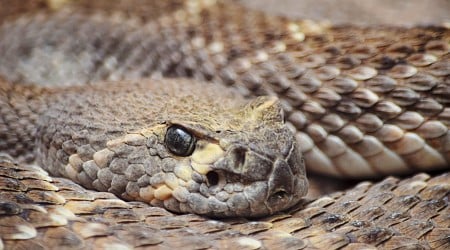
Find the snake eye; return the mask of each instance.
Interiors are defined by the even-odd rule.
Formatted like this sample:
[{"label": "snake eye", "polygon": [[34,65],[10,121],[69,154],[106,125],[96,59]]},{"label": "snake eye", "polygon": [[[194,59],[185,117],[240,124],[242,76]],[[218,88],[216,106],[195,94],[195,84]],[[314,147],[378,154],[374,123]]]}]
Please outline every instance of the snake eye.
[{"label": "snake eye", "polygon": [[174,125],[168,128],[165,137],[165,142],[167,149],[176,155],[181,156],[186,156],[191,155],[195,147],[196,140],[194,136],[193,136],[187,131],[182,127]]}]

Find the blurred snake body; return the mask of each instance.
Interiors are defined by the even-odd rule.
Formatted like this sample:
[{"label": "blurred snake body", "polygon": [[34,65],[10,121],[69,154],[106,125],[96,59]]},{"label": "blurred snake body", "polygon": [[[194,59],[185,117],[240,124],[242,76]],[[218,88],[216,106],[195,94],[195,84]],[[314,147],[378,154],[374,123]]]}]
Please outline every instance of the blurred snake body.
[{"label": "blurred snake body", "polygon": [[443,27],[411,28],[381,28],[335,27],[271,16],[220,1],[174,1],[149,3],[147,12],[124,8],[119,1],[105,9],[82,1],[52,10],[46,10],[7,19],[0,28],[0,149],[22,162],[36,162],[52,175],[68,178],[88,189],[111,192],[126,200],[141,201],[179,213],[193,213],[218,217],[260,217],[291,208],[306,194],[308,185],[305,170],[342,178],[361,179],[449,168],[450,159],[450,31]]}]

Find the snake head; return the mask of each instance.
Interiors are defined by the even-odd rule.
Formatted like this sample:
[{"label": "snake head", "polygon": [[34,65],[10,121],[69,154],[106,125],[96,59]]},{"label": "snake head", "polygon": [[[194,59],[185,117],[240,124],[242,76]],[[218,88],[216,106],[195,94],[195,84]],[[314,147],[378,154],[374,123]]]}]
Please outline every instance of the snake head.
[{"label": "snake head", "polygon": [[162,182],[160,187],[156,183],[156,189],[163,187],[168,193],[163,205],[170,210],[178,212],[189,212],[217,217],[226,217],[235,216],[254,217],[268,215],[288,208],[298,202],[300,198],[306,194],[308,185],[306,180],[304,164],[294,136],[283,121],[283,112],[277,99],[273,97],[259,97],[245,106],[234,115],[240,119],[231,119],[215,127],[205,126],[204,123],[178,120],[170,121],[165,128],[164,145],[171,156],[176,160],[173,169],[172,180],[177,184],[167,185],[167,176],[161,178]]},{"label": "snake head", "polygon": [[[102,113],[105,119],[100,119],[96,116],[86,116],[90,111],[89,107],[69,113],[70,120],[60,116],[51,116],[44,124],[55,123],[66,124],[67,120],[73,121],[74,127],[64,134],[58,135],[49,127],[43,137],[43,141],[55,138],[67,138],[60,149],[42,148],[42,166],[53,166],[58,161],[63,166],[48,170],[52,173],[65,176],[88,188],[111,192],[127,200],[138,200],[176,212],[200,214],[215,217],[257,217],[272,214],[290,207],[295,204],[306,194],[308,185],[305,174],[304,162],[293,133],[284,122],[283,113],[279,100],[274,97],[259,97],[250,101],[220,87],[191,82],[185,85],[175,81],[165,81],[163,85],[152,82],[136,85],[133,91],[116,91],[111,87],[93,92],[91,98],[97,98],[97,103],[106,99],[104,106],[115,107],[110,112],[116,114]],[[96,127],[108,129],[104,134],[91,129]],[[146,90],[154,86],[153,92],[161,91],[154,97]],[[212,95],[208,96],[196,94],[205,92]],[[80,98],[74,94],[73,103]],[[93,123],[82,119],[95,119]],[[146,114],[152,114],[151,120]],[[58,109],[54,113],[61,113]],[[65,156],[70,151],[71,155]]]}]

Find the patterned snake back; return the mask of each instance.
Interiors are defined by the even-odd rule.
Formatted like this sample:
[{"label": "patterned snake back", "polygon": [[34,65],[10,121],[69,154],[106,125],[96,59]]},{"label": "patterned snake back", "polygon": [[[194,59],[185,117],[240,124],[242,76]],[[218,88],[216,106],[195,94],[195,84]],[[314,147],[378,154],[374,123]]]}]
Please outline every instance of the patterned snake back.
[{"label": "patterned snake back", "polygon": [[[222,217],[267,215],[293,206],[306,192],[304,164],[309,171],[341,178],[361,179],[448,168],[450,163],[450,75],[449,48],[450,32],[445,27],[403,28],[384,27],[380,28],[335,27],[271,16],[223,1],[156,1],[136,9],[124,2],[79,1],[72,5],[41,10],[0,20],[0,103],[0,150],[26,162],[36,160],[52,175],[66,177],[88,188],[115,193],[125,199],[143,201],[178,212],[191,212]],[[188,160],[180,160],[181,153],[169,146],[167,135],[172,129],[195,136],[196,146]],[[157,160],[145,161],[141,148]],[[261,95],[280,98],[264,97],[248,100]]]}]

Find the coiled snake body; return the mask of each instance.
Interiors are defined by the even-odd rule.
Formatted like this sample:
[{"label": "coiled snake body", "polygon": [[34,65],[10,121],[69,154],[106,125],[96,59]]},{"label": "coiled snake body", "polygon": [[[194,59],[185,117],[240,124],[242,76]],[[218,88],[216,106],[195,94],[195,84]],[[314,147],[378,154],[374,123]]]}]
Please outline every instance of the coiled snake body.
[{"label": "coiled snake body", "polygon": [[[126,200],[141,201],[179,213],[193,213],[218,217],[257,217],[271,215],[295,206],[308,191],[304,165],[310,171],[345,178],[372,178],[389,175],[448,168],[450,160],[450,90],[449,33],[447,28],[383,28],[375,29],[351,27],[333,28],[271,16],[227,3],[206,1],[147,3],[148,9],[145,13],[125,12],[121,2],[112,3],[109,10],[101,10],[82,2],[53,11],[47,10],[6,20],[0,30],[0,103],[0,149],[24,163],[35,160],[52,175],[65,177],[87,188],[113,193]],[[17,186],[2,196],[5,226],[10,224],[28,209],[16,195],[31,195],[33,185]],[[5,158],[2,165],[5,178],[46,180],[42,177],[27,177],[35,168],[17,166]],[[431,199],[438,203],[443,218],[448,218],[448,176],[444,174],[435,181],[443,191]],[[368,232],[369,240],[348,238],[347,244],[361,242],[384,244],[392,238],[382,239],[382,230]],[[289,233],[308,227],[306,221],[297,219],[290,222]],[[72,189],[61,179],[55,178],[53,182],[62,184],[54,191]],[[353,193],[353,199],[342,198],[348,206],[364,198]],[[265,231],[276,234],[260,221],[254,223],[262,228],[247,234]],[[5,234],[1,238],[8,245],[20,240]],[[348,213],[358,210],[331,208],[328,213]],[[236,244],[259,244],[250,237]],[[421,244],[426,241],[407,235],[410,242]],[[131,203],[129,209],[143,208],[142,203]],[[331,215],[327,219],[337,222],[345,219]],[[145,245],[172,244],[156,240]],[[379,193],[375,189],[367,192],[367,198]],[[357,225],[353,220],[353,227],[369,228],[374,225]],[[318,246],[300,241],[295,246]],[[398,211],[385,209],[384,213],[393,216]],[[385,219],[374,227],[388,226]],[[112,222],[96,221],[99,227]],[[70,208],[71,202],[56,201]],[[101,235],[87,233],[86,239]],[[327,207],[326,199],[316,203]],[[301,211],[304,216],[315,209]],[[400,210],[409,211],[404,203]],[[443,238],[450,233],[444,229]]]}]

